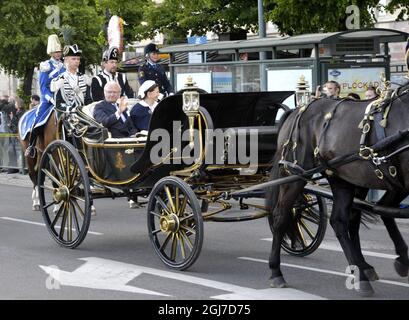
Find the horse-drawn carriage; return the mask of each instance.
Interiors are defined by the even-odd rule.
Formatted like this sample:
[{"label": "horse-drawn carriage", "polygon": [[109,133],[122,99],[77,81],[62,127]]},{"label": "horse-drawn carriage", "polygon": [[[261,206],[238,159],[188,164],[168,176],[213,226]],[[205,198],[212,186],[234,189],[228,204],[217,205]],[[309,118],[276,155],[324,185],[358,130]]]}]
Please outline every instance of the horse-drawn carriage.
[{"label": "horse-drawn carriage", "polygon": [[[156,253],[168,267],[183,270],[192,265],[198,257],[203,244],[203,221],[243,221],[267,216],[264,203],[265,191],[257,190],[234,196],[234,192],[267,181],[275,152],[281,116],[288,108],[281,103],[294,92],[272,92],[201,94],[191,85],[180,94],[168,97],[159,103],[153,114],[147,134],[130,138],[112,139],[107,130],[94,120],[92,114],[93,105],[81,107],[74,111],[62,111],[59,117],[58,138],[44,150],[39,166],[38,181],[41,210],[48,229],[53,239],[63,247],[74,248],[81,244],[87,233],[91,218],[91,207],[95,199],[123,197],[137,201],[146,197],[147,221],[149,236]],[[289,253],[300,256],[310,254],[318,247],[324,236],[327,222],[326,203],[322,197],[306,191],[298,199],[292,210],[292,237],[283,239],[282,246]],[[232,216],[232,207],[236,208],[236,215]],[[251,214],[240,212],[254,210]]]}]

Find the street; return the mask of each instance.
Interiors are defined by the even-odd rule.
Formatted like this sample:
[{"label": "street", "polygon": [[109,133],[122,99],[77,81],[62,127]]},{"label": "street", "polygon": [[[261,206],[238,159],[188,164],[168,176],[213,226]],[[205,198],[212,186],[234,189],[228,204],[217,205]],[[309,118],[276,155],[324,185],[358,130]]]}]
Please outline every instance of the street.
[{"label": "street", "polygon": [[[353,290],[347,289],[348,278],[345,272],[347,263],[332,230],[329,225],[324,240],[319,249],[310,256],[299,258],[282,253],[282,270],[290,288],[280,289],[269,288],[268,259],[271,243],[271,235],[266,218],[246,222],[234,223],[205,222],[204,227],[204,241],[201,253],[195,264],[187,271],[176,271],[166,268],[155,254],[148,237],[145,209],[129,209],[128,204],[124,199],[111,199],[95,200],[98,215],[92,218],[90,229],[84,242],[75,250],[60,248],[51,238],[43,223],[41,213],[31,211],[31,188],[26,176],[0,174],[0,257],[1,261],[0,276],[1,285],[0,299],[72,299],[87,300],[91,299],[182,300],[245,300],[308,299],[395,299],[409,299],[409,288],[408,279],[399,277],[393,269],[394,248],[382,224],[370,224],[368,228],[361,226],[362,248],[369,264],[373,265],[381,279],[374,283],[375,296],[371,298],[362,298]],[[409,242],[409,223],[398,223],[405,239]]]}]

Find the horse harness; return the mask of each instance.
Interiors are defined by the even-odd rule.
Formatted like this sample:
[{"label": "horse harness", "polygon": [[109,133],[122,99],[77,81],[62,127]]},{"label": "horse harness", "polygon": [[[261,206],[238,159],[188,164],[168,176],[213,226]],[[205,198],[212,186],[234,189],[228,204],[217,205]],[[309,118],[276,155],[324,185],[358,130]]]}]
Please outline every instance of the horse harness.
[{"label": "horse harness", "polygon": [[[325,172],[328,176],[333,175],[337,167],[358,160],[370,161],[374,168],[374,173],[378,179],[385,180],[399,189],[403,189],[403,185],[399,180],[395,156],[409,148],[409,144],[403,146],[387,154],[380,156],[380,154],[402,141],[409,135],[409,129],[395,133],[392,136],[386,137],[385,129],[387,125],[388,117],[393,101],[405,94],[409,92],[409,87],[402,87],[393,91],[388,88],[382,92],[380,98],[368,104],[363,120],[358,124],[361,131],[360,146],[359,151],[332,159],[328,161],[322,158],[319,152],[319,146],[338,108],[346,99],[339,100],[334,105],[331,111],[326,114],[323,129],[318,138],[317,145],[314,150],[314,156],[318,161],[319,165],[315,168],[307,171],[297,164],[296,150],[300,135],[299,130],[299,123],[301,118],[304,113],[313,103],[307,105],[300,108],[292,124],[288,140],[284,143],[279,164],[283,165],[284,170],[289,174],[294,174],[308,178],[312,174]],[[372,128],[375,130],[377,142],[371,146],[368,146],[368,139]],[[288,156],[291,151],[293,161],[289,161]]]}]

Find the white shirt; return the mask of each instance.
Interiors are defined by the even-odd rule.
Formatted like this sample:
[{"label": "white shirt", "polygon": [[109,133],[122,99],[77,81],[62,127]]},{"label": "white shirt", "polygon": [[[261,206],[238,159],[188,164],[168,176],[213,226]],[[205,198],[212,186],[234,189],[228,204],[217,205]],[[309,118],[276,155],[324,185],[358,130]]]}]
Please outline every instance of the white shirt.
[{"label": "white shirt", "polygon": [[116,108],[117,110],[115,114],[117,119],[119,120],[120,117],[124,123],[126,122],[126,118],[123,113],[120,113],[119,107],[117,103],[112,103]]}]

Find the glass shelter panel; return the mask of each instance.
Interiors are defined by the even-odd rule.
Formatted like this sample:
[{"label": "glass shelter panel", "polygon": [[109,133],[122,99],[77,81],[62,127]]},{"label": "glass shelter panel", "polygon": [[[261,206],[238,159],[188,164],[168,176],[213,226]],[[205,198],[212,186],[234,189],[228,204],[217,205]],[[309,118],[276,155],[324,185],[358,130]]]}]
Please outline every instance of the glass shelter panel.
[{"label": "glass shelter panel", "polygon": [[[260,91],[260,68],[258,64],[211,64],[204,66],[194,66],[188,65],[178,66],[174,66],[174,73],[177,74],[191,75],[199,87],[205,90],[211,86],[211,93],[238,92],[256,92]],[[179,89],[183,87],[184,84],[178,82],[183,81],[184,77],[175,77],[174,82],[175,87]],[[207,73],[211,75],[210,79],[207,75]]]}]

